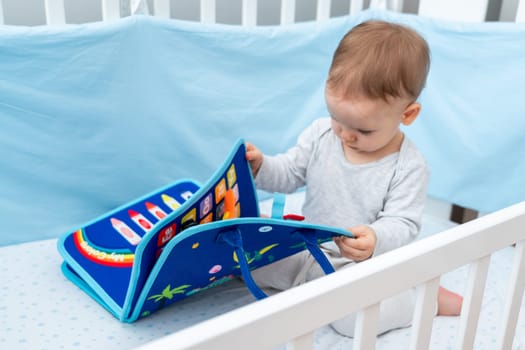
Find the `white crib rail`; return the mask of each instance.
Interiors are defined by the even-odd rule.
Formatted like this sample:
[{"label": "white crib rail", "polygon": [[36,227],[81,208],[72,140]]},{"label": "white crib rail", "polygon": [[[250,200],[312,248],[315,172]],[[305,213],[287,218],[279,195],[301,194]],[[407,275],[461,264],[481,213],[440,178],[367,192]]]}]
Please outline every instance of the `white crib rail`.
[{"label": "white crib rail", "polygon": [[[375,347],[376,337],[376,331],[377,325],[379,318],[379,302],[369,306],[358,312],[357,315],[355,329],[355,337],[354,347],[357,349],[371,349]],[[305,345],[304,349],[310,349],[312,344],[310,343],[307,348]],[[290,341],[292,344],[295,340]],[[312,334],[313,337],[313,331]]]},{"label": "white crib rail", "polygon": [[490,255],[487,255],[472,263],[469,275],[466,293],[462,310],[462,316],[460,324],[458,345],[462,349],[472,349],[474,344],[474,336],[476,332],[477,323],[481,309],[481,305],[490,261]]},{"label": "white crib rail", "polygon": [[513,341],[515,329],[519,314],[520,306],[522,302],[523,295],[525,288],[525,241],[522,240],[516,244],[516,250],[511,274],[510,285],[507,291],[506,303],[504,309],[503,317],[497,344],[499,349],[510,349]]},{"label": "white crib rail", "polygon": [[[151,14],[163,18],[171,18],[171,0],[153,0],[151,4],[153,8],[149,8],[147,0],[100,0],[101,5],[102,21],[108,21],[117,19],[129,13]],[[45,20],[47,25],[62,25],[68,23],[64,0],[44,0],[45,14]],[[258,0],[242,0],[241,5],[241,24],[245,26],[252,26],[257,25],[258,19]],[[280,13],[280,24],[287,24],[294,23],[297,6],[305,3],[295,0],[281,0]],[[200,0],[200,21],[204,23],[216,23],[217,4],[216,0]],[[332,0],[317,0],[316,13],[316,20],[325,20],[331,17]],[[372,0],[370,7],[384,8],[401,11],[403,0]],[[364,0],[347,0],[349,4],[349,13],[355,13],[364,9]],[[5,23],[3,2],[0,0],[0,25]]]},{"label": "white crib rail", "polygon": [[452,0],[442,0],[438,1],[432,0],[419,0],[419,5],[418,14],[423,16],[453,20],[457,20],[469,22],[483,22],[485,19],[488,6],[488,0],[464,0],[460,1]]},{"label": "white crib rail", "polygon": [[525,22],[525,1],[518,1],[518,8],[517,6],[515,21],[518,22]]},{"label": "white crib rail", "polygon": [[[471,348],[478,318],[482,293],[480,289],[484,288],[489,257],[494,252],[517,242],[513,269],[503,319],[493,321],[500,326],[498,341],[501,349],[510,349],[514,334],[525,284],[524,250],[525,244],[525,202],[507,208],[401,248],[341,271],[209,320],[140,347],[143,350],[174,349],[219,349],[242,348],[249,344],[249,349],[269,349],[290,340],[293,349],[310,349],[312,334],[318,328],[351,313],[359,311],[353,350],[375,348],[375,337],[370,332],[377,328],[379,301],[417,285],[418,297],[414,320],[412,349],[427,348],[435,306],[439,277],[443,274],[466,264],[472,263],[468,289],[461,318],[457,349]],[[335,306],[333,300],[339,301]]]},{"label": "white crib rail", "polygon": [[200,0],[200,7],[201,19],[200,17],[201,22],[206,23],[215,23],[216,21],[216,0]]},{"label": "white crib rail", "polygon": [[413,324],[410,348],[414,350],[419,349],[424,349],[428,348],[431,334],[431,326],[435,314],[439,283],[439,277],[436,277],[418,286],[416,290],[417,294],[417,301],[413,318]]},{"label": "white crib rail", "polygon": [[[484,21],[487,15],[488,5],[488,0],[464,0],[460,1],[450,0],[435,1],[431,0],[419,0],[417,13],[421,15],[437,18],[475,22]],[[128,0],[99,0],[101,4],[102,21],[114,20],[127,15],[136,13],[151,14],[163,18],[172,18],[172,0]],[[45,16],[47,25],[60,25],[68,23],[64,0],[44,0]],[[241,0],[241,24],[247,26],[253,26],[258,24],[259,0]],[[280,0],[280,24],[290,24],[296,21],[296,10],[305,2],[294,0]],[[200,10],[200,21],[204,23],[213,23],[217,22],[216,14],[218,5],[216,0],[199,0]],[[370,0],[369,7],[388,9],[396,11],[402,11],[404,7],[404,0]],[[317,0],[315,20],[322,21],[332,17],[331,11],[333,0]],[[366,8],[364,0],[344,0],[348,2],[348,14],[356,13]],[[515,0],[516,8],[516,22],[525,22],[525,1]],[[0,0],[0,25],[6,22],[3,0]]]},{"label": "white crib rail", "polygon": [[121,17],[120,12],[120,1],[118,0],[102,0],[102,15],[103,21],[109,21],[117,19]]},{"label": "white crib rail", "polygon": [[294,0],[282,0],[281,3],[281,11],[280,22],[283,26],[284,25],[296,22],[295,21],[296,1]]},{"label": "white crib rail", "polygon": [[257,0],[242,0],[242,25],[247,26],[255,26],[257,23]]},{"label": "white crib rail", "polygon": [[64,0],[45,0],[45,7],[47,23],[49,25],[60,25],[66,23],[65,16]]}]

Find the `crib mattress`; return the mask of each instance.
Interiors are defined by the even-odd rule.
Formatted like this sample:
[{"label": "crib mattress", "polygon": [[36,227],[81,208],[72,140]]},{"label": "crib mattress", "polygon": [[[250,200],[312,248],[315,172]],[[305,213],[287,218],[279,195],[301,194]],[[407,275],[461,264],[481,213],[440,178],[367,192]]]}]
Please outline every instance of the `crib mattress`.
[{"label": "crib mattress", "polygon": [[[255,301],[241,281],[236,280],[195,295],[132,324],[121,323],[62,275],[60,268],[62,260],[57,251],[55,238],[0,248],[1,275],[0,290],[0,349],[91,349],[132,348]],[[475,349],[492,349],[495,345],[498,321],[502,308],[514,249],[509,247],[494,254],[491,263],[479,326],[480,331],[475,341]],[[435,317],[430,349],[449,349],[455,345],[458,317]],[[316,332],[314,349],[351,349],[352,339],[340,336],[327,325]],[[390,331],[378,338],[378,349],[393,349],[408,348],[410,339],[410,328]],[[463,267],[444,276],[440,284],[460,293],[465,289],[468,267]],[[451,227],[452,223],[426,214],[423,221],[423,237]],[[518,348],[525,343],[525,320],[520,316],[513,348]],[[285,210],[297,213],[301,196],[291,196]],[[269,212],[269,202],[264,202],[261,208],[262,212]]]}]

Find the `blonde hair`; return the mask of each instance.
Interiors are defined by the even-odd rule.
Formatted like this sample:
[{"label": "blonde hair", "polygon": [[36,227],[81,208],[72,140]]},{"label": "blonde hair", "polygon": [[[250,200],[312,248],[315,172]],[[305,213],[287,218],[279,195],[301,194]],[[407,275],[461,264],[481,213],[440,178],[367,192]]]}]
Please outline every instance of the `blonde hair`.
[{"label": "blonde hair", "polygon": [[381,98],[386,101],[390,98],[408,98],[414,100],[418,97],[424,87],[430,66],[430,54],[428,44],[418,33],[407,27],[397,24],[381,21],[366,21],[352,28],[342,39],[334,54],[327,82],[327,89],[332,92],[342,97],[349,97],[353,95],[375,99]]}]

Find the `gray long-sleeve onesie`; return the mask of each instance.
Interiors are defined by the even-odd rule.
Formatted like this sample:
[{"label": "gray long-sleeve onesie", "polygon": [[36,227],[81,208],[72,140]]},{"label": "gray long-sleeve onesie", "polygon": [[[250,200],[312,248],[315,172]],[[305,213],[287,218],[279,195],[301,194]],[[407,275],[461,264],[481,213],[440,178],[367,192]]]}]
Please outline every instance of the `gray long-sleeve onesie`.
[{"label": "gray long-sleeve onesie", "polygon": [[257,187],[266,191],[288,193],[306,185],[306,196],[303,213],[309,222],[347,228],[360,224],[366,224],[373,228],[377,236],[377,243],[374,256],[407,244],[417,236],[420,228],[428,180],[428,170],[425,160],[412,142],[405,137],[399,152],[387,156],[377,161],[365,164],[351,164],[345,158],[340,140],[331,129],[330,118],[322,118],[315,121],[300,134],[297,144],[285,153],[274,156],[264,156],[263,162],[255,181]]}]

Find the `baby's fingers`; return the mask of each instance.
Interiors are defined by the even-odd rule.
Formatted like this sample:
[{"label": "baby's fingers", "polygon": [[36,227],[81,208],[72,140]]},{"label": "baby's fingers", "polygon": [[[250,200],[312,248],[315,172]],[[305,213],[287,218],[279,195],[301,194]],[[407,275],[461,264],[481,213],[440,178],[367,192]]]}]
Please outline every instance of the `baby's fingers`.
[{"label": "baby's fingers", "polygon": [[361,261],[366,259],[371,256],[371,252],[369,246],[364,242],[362,240],[345,237],[338,237],[333,240],[339,248],[341,255],[349,259],[356,261]]}]

